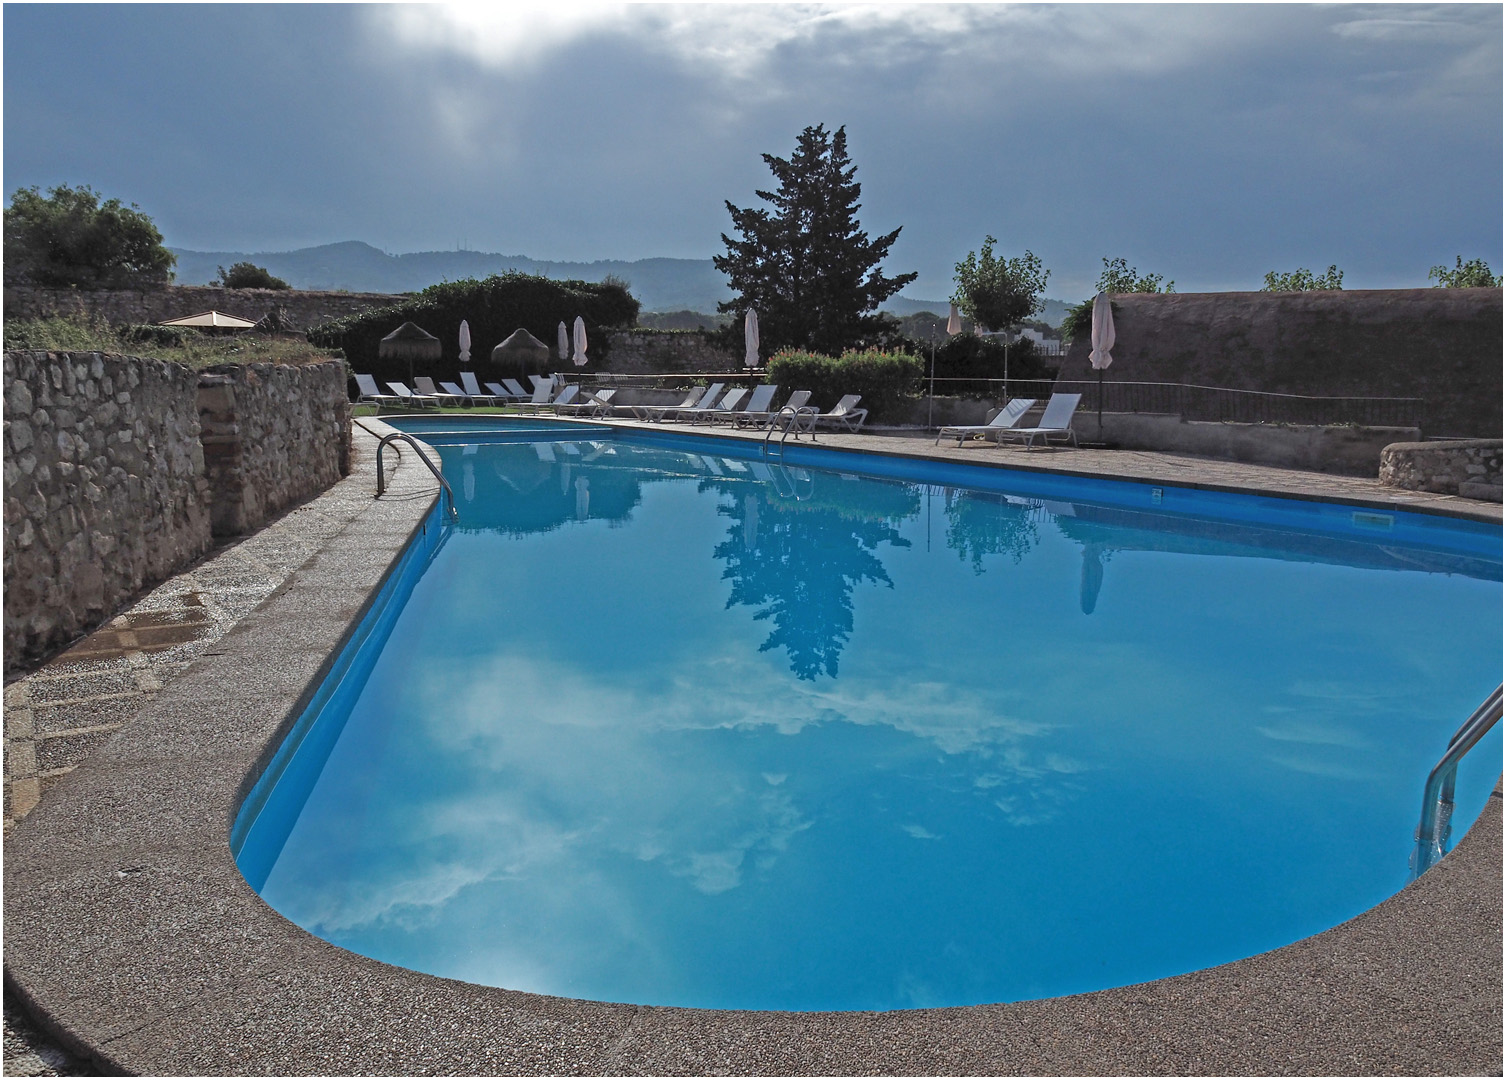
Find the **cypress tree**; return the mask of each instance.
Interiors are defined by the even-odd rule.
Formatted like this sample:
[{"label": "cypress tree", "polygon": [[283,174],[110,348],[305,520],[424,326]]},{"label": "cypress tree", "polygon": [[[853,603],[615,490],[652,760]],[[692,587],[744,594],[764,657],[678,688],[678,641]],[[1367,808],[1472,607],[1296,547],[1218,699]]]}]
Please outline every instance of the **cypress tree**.
[{"label": "cypress tree", "polygon": [[919,276],[914,272],[888,277],[878,269],[902,229],[871,240],[858,223],[860,189],[847,150],[845,125],[830,133],[820,124],[803,130],[789,159],[762,154],[779,185],[777,191],[755,191],[771,208],[740,208],[726,201],[738,239],[721,234],[728,254],[713,257],[716,268],[727,275],[736,298],[718,305],[718,311],[740,317],[726,333],[741,339],[741,316],[751,306],[758,311],[762,352],[791,347],[832,354],[879,339],[892,321],[876,314],[877,306]]}]

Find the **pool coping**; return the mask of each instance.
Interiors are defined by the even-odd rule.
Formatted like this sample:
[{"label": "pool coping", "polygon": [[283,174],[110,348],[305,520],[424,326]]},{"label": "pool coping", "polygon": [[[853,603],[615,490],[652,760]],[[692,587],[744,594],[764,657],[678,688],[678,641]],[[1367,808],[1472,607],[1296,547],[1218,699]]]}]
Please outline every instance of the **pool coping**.
[{"label": "pool coping", "polygon": [[348,525],[77,770],[61,780],[6,840],[4,907],[6,984],[69,1049],[110,1070],[151,1074],[713,1074],[1018,1074],[1235,1073],[1348,1074],[1499,1073],[1502,1067],[1501,786],[1456,849],[1421,880],[1339,927],[1268,953],[1186,975],[1083,995],[1010,1004],[878,1013],[729,1012],[586,1002],[483,987],[411,972],[349,953],[312,936],[271,910],[245,883],[229,854],[228,833],[238,804],[434,501],[433,480],[418,464],[398,457],[389,496],[374,500],[373,422],[357,423],[357,467],[323,498],[365,500]]}]

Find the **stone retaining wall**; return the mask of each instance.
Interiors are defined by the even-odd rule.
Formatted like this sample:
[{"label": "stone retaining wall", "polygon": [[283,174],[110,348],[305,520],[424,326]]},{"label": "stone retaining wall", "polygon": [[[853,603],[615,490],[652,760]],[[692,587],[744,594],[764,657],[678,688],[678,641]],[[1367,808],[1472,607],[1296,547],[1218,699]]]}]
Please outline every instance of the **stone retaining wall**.
[{"label": "stone retaining wall", "polygon": [[202,555],[212,544],[197,399],[197,374],[182,365],[140,358],[84,353],[8,352],[4,354],[5,527],[4,546],[4,639],[7,669],[60,646],[113,612],[121,601]]},{"label": "stone retaining wall", "polygon": [[398,302],[402,297],[385,294],[290,290],[228,289],[205,286],[170,285],[144,289],[95,290],[9,286],[4,287],[4,306],[6,318],[37,318],[52,315],[97,315],[113,326],[159,322],[213,309],[253,321],[259,321],[275,307],[285,310],[293,326],[304,329],[322,322]]},{"label": "stone retaining wall", "polygon": [[1488,440],[1458,440],[1427,442],[1401,442],[1390,444],[1382,450],[1379,477],[1382,483],[1405,489],[1492,500],[1498,502],[1502,501],[1502,439]]},{"label": "stone retaining wall", "polygon": [[327,488],[349,472],[350,434],[345,364],[335,361],[306,365],[226,365],[205,370],[199,377],[198,397],[205,471],[209,483],[211,523],[214,536],[231,535],[254,531],[282,509]]},{"label": "stone retaining wall", "polygon": [[608,331],[610,350],[607,361],[610,372],[628,374],[653,374],[677,372],[744,372],[741,354],[735,355],[714,345],[703,332],[695,331],[662,331],[636,329]]},{"label": "stone retaining wall", "polygon": [[348,410],[343,365],[337,361],[304,367],[261,365],[217,369],[202,375],[176,363],[106,353],[20,352],[4,353],[5,532],[4,537],[4,639],[6,672],[52,652],[108,617],[126,599],[178,571],[208,550],[214,537],[255,529],[280,509],[325,489],[349,468]]}]

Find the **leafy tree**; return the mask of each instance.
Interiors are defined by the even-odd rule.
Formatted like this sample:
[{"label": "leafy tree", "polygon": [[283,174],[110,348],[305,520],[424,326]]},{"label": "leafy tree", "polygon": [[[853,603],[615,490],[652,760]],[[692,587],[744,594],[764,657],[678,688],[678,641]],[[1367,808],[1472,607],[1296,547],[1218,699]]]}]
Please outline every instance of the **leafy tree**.
[{"label": "leafy tree", "polygon": [[162,245],[162,236],[150,218],[134,204],[127,207],[114,197],[101,203],[99,195],[87,186],[75,188],[60,184],[43,197],[37,187],[17,189],[4,213],[4,259],[6,280],[52,286],[119,287],[165,283],[171,279],[176,257]]},{"label": "leafy tree", "polygon": [[1331,264],[1326,273],[1317,277],[1308,269],[1300,268],[1291,273],[1282,274],[1272,271],[1265,273],[1263,291],[1279,292],[1294,291],[1336,290],[1342,289],[1343,272]]},{"label": "leafy tree", "polygon": [[210,284],[226,288],[248,288],[282,290],[291,288],[287,282],[274,276],[266,269],[249,262],[239,262],[232,265],[228,272],[222,265],[218,269],[218,278]]},{"label": "leafy tree", "polygon": [[[1110,259],[1105,257],[1102,261],[1105,267],[1095,284],[1099,293],[1174,293],[1174,281],[1168,281],[1162,286],[1163,275],[1149,274],[1141,276],[1136,268],[1128,266],[1125,258]],[[1061,330],[1063,340],[1069,342],[1091,331],[1093,297],[1069,308]]]},{"label": "leafy tree", "polygon": [[1044,290],[1051,271],[1044,269],[1040,259],[1027,250],[1023,256],[1011,259],[997,259],[992,251],[997,239],[988,234],[979,253],[970,252],[965,260],[955,265],[956,290],[952,298],[961,311],[989,331],[1008,330],[1041,310]]},{"label": "leafy tree", "polygon": [[771,207],[743,209],[726,202],[738,239],[721,234],[728,254],[713,257],[714,266],[727,276],[736,298],[718,305],[718,311],[738,316],[723,336],[741,342],[743,313],[751,306],[758,314],[762,350],[770,353],[789,346],[833,355],[893,335],[894,319],[875,313],[880,304],[918,276],[915,272],[888,277],[879,269],[901,229],[871,240],[857,221],[860,191],[847,150],[845,126],[829,133],[820,124],[803,129],[791,158],[761,155],[778,182],[778,190],[754,192]]},{"label": "leafy tree", "polygon": [[1128,266],[1125,258],[1103,258],[1104,269],[1097,282],[1098,292],[1117,293],[1174,293],[1174,281],[1169,281],[1162,287],[1163,275],[1154,274],[1138,275],[1138,269]]},{"label": "leafy tree", "polygon": [[1428,273],[1429,279],[1438,281],[1435,287],[1458,288],[1481,287],[1502,287],[1502,278],[1494,275],[1486,262],[1482,259],[1474,259],[1467,263],[1463,262],[1462,256],[1456,256],[1456,269],[1450,270],[1444,265],[1433,266]]}]

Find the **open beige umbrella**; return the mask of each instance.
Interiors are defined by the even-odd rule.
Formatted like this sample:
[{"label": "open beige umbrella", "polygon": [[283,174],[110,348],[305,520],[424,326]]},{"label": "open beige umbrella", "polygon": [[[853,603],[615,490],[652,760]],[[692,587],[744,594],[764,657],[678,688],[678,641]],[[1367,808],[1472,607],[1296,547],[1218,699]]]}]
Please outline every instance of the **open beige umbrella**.
[{"label": "open beige umbrella", "polygon": [[408,360],[409,382],[413,379],[415,360],[438,361],[443,353],[440,340],[409,320],[381,339],[378,348],[378,356],[382,359]]}]

